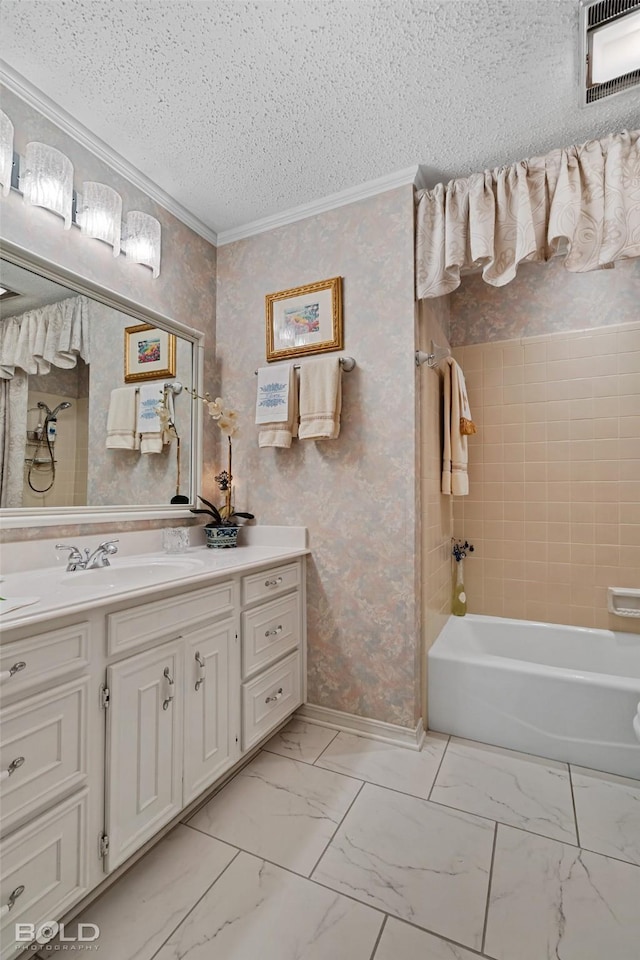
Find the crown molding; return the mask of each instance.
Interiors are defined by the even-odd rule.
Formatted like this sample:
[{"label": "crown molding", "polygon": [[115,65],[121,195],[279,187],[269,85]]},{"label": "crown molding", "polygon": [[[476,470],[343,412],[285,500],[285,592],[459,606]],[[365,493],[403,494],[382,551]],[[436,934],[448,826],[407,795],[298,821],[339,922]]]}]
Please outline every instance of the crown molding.
[{"label": "crown molding", "polygon": [[420,167],[416,165],[381,177],[273,215],[227,230],[219,232],[217,236],[217,245],[221,246],[284,226],[388,191],[404,185],[414,185],[420,176]]},{"label": "crown molding", "polygon": [[6,63],[0,59],[0,81],[4,86],[31,106],[136,187],[147,195],[197,234],[213,245],[217,245],[217,234],[188,210],[82,124]]}]

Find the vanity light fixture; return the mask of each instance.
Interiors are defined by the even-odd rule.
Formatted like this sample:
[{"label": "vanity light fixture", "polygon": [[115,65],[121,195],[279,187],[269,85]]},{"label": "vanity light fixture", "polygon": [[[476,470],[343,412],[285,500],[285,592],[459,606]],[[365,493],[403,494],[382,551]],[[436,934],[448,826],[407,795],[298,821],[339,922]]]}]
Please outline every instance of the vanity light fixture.
[{"label": "vanity light fixture", "polygon": [[113,256],[117,258],[121,249],[122,198],[114,189],[102,183],[91,181],[85,181],[82,188],[81,208],[78,212],[77,219],[83,234],[103,241],[113,246]]},{"label": "vanity light fixture", "polygon": [[1,192],[4,197],[8,196],[11,188],[13,157],[14,128],[12,122],[4,112],[0,110],[0,184],[2,188]]},{"label": "vanity light fixture", "polygon": [[152,268],[154,278],[158,277],[160,270],[161,244],[161,224],[157,219],[140,211],[128,211],[126,218],[126,228],[125,251],[127,258],[133,262],[143,264]]},{"label": "vanity light fixture", "polygon": [[25,156],[25,168],[19,181],[25,203],[49,209],[64,219],[64,230],[70,229],[72,221],[73,187],[73,167],[71,161],[60,151],[43,143],[33,141],[27,144]]},{"label": "vanity light fixture", "polygon": [[580,17],[582,80],[582,102],[587,104],[633,88],[640,85],[640,0],[581,0]]}]

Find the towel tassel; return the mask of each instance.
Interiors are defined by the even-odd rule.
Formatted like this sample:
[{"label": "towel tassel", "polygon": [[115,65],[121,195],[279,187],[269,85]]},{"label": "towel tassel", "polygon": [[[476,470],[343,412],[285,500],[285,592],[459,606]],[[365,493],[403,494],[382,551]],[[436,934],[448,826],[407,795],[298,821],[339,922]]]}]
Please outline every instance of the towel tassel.
[{"label": "towel tassel", "polygon": [[471,420],[464,417],[460,417],[460,435],[473,435],[477,433],[477,429],[475,423]]}]

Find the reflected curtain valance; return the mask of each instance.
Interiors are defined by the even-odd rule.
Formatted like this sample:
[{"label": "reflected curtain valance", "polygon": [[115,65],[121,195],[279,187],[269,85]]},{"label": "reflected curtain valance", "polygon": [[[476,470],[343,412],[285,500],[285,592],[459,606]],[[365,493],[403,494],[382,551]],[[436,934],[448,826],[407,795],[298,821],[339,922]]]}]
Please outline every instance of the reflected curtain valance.
[{"label": "reflected curtain valance", "polygon": [[85,296],[74,296],[0,321],[0,378],[12,379],[17,369],[29,374],[47,374],[52,366],[69,369],[76,366],[77,358],[81,357],[86,363],[90,362],[89,303]]},{"label": "reflected curtain valance", "polygon": [[449,293],[459,287],[461,271],[481,266],[484,281],[499,287],[514,279],[520,261],[545,261],[566,250],[565,268],[574,272],[587,272],[624,259],[640,257],[640,129],[554,151],[550,154],[449,182],[417,193],[416,277],[418,298],[431,298]]}]

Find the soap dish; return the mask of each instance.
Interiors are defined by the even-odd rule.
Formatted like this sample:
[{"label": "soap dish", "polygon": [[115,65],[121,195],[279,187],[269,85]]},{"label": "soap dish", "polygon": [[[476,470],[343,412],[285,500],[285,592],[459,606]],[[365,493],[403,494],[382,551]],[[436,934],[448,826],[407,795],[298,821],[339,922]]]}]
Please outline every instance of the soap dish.
[{"label": "soap dish", "polygon": [[616,615],[622,617],[640,618],[640,589],[630,588],[608,587],[608,611]]}]

